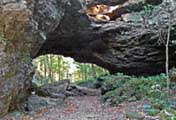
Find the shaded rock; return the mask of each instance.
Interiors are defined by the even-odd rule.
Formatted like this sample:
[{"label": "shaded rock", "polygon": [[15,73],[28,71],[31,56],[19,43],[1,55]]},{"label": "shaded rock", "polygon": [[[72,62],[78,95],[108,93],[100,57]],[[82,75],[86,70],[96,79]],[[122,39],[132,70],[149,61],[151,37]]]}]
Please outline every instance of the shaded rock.
[{"label": "shaded rock", "polygon": [[59,93],[61,94],[53,93],[52,93],[50,97],[52,98],[56,98],[63,99],[63,101],[66,97],[67,91],[65,94],[61,93],[63,94]]},{"label": "shaded rock", "polygon": [[103,79],[100,77],[96,79],[95,88],[101,88],[102,84],[104,80],[105,79]]},{"label": "shaded rock", "polygon": [[152,5],[158,5],[162,3],[164,1],[162,0],[145,0],[146,3]]},{"label": "shaded rock", "polygon": [[55,82],[50,84],[44,85],[38,88],[37,87],[36,93],[37,95],[42,96],[47,96],[58,97],[63,95],[67,92],[66,91],[70,84],[70,80],[61,80],[63,81]]},{"label": "shaded rock", "polygon": [[[121,6],[116,12],[120,17],[126,14],[132,14],[130,16],[134,16],[135,13],[138,18],[130,18],[130,20],[121,21],[117,20],[103,23],[96,23],[88,19],[83,12],[78,13],[78,8],[80,12],[82,9],[76,1],[71,1],[70,4],[76,6],[72,8],[69,6],[64,18],[62,20],[53,33],[49,34],[47,39],[36,56],[52,53],[57,54],[61,54],[65,56],[73,57],[76,61],[83,62],[87,62],[94,63],[107,69],[112,73],[120,72],[124,72],[127,74],[147,75],[152,74],[157,74],[165,71],[165,51],[163,51],[166,46],[162,43],[158,43],[159,36],[157,19],[157,15],[148,17],[149,21],[152,21],[152,25],[149,25],[148,28],[145,28],[144,23],[141,16],[140,11],[144,10],[145,3],[135,0],[124,6]],[[171,44],[169,56],[170,60],[170,66],[174,66],[176,61],[175,54],[176,49],[175,45]],[[109,3],[112,1],[106,0],[101,2]],[[153,13],[158,13],[156,12],[160,10],[154,10]],[[175,38],[173,33],[172,41]],[[73,19],[72,15],[77,16]],[[163,23],[167,23],[168,19]],[[174,21],[173,26],[176,25]],[[82,4],[85,5],[84,1]],[[94,1],[91,2],[94,3]],[[79,19],[77,18],[79,16]]]},{"label": "shaded rock", "polygon": [[40,96],[47,96],[53,98],[60,98],[64,99],[69,96],[81,96],[86,95],[90,96],[99,95],[100,93],[100,91],[96,89],[86,88],[88,87],[83,87],[72,84],[70,84],[70,80],[64,80],[60,81],[53,83],[45,85],[44,85],[36,89],[36,94]]},{"label": "shaded rock", "polygon": [[74,96],[75,95],[79,96],[79,95],[83,96],[81,95],[93,96],[100,95],[100,90],[96,89],[93,89],[85,87],[78,86],[74,85],[76,86],[71,86],[66,90],[70,91],[66,93]]},{"label": "shaded rock", "polygon": [[20,109],[23,109],[24,111],[31,112],[35,112],[43,108],[57,106],[64,107],[64,105],[66,105],[65,101],[62,99],[57,98],[57,99],[50,98],[46,97],[41,97],[36,95],[32,95],[32,97],[31,95],[25,103],[24,102]]}]

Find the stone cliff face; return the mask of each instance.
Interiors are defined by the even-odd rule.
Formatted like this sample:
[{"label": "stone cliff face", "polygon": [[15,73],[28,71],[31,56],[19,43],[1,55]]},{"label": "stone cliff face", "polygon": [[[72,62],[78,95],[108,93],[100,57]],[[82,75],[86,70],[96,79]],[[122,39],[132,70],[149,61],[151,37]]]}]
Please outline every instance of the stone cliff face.
[{"label": "stone cliff face", "polygon": [[[0,2],[0,116],[5,114],[9,111],[14,109],[14,108],[18,107],[19,103],[27,97],[31,83],[32,77],[34,73],[34,69],[32,65],[32,55],[37,53],[40,48],[45,41],[48,33],[55,29],[54,27],[58,25],[63,15],[63,11],[62,6],[57,5],[56,1],[48,0],[49,1],[41,0],[43,1],[29,0],[4,0]],[[65,3],[61,4],[62,5]]]},{"label": "stone cliff face", "polygon": [[16,108],[23,98],[26,98],[26,94],[30,85],[30,79],[32,78],[33,70],[31,63],[30,64],[31,59],[29,55],[29,52],[31,45],[32,40],[27,38],[31,36],[27,34],[27,28],[29,28],[29,23],[30,19],[29,19],[32,14],[30,10],[26,9],[26,6],[21,3],[17,3],[14,1],[1,1],[0,10],[0,64],[0,115],[2,115],[6,114],[9,110],[14,109],[15,106]]},{"label": "stone cliff face", "polygon": [[[154,22],[150,22],[147,27],[144,26],[140,15],[136,14],[141,11],[148,0],[140,3],[134,0],[133,2],[121,7],[118,11],[122,15],[123,21],[118,21],[100,22],[96,23],[89,20],[84,11],[86,7],[86,1],[76,0],[2,0],[0,3],[0,116],[4,115],[10,110],[12,110],[19,105],[19,103],[27,97],[27,93],[31,92],[29,90],[34,69],[32,66],[32,59],[40,55],[47,54],[59,54],[72,57],[77,61],[94,63],[106,68],[113,72],[124,72],[130,74],[155,74],[164,71],[165,53],[165,48],[163,43],[159,44],[158,39],[161,35],[158,31],[158,25]],[[174,44],[170,44],[170,65],[172,66],[176,65],[176,48]],[[107,0],[103,0],[103,2],[114,5],[120,2],[124,0],[114,0],[112,3]],[[175,14],[173,14],[172,24],[176,26]],[[87,4],[92,4],[99,1],[90,0]],[[172,39],[176,38],[174,31],[172,31]],[[158,4],[160,4],[162,0],[158,0]],[[166,22],[169,20],[166,17]],[[134,13],[130,13],[131,10]],[[152,21],[154,21],[152,16]]]}]

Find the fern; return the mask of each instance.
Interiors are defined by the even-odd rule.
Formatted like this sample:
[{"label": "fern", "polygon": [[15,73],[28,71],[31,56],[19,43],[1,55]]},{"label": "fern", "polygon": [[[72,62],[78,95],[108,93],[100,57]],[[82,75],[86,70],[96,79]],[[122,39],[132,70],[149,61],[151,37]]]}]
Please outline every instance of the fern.
[{"label": "fern", "polygon": [[6,39],[2,36],[4,35],[0,34],[0,43],[3,43],[1,44],[6,45]]}]

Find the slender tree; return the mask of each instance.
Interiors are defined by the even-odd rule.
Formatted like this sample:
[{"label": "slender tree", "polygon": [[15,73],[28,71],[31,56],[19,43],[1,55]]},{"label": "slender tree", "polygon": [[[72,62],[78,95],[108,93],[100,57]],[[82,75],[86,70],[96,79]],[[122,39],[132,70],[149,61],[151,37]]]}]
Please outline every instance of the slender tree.
[{"label": "slender tree", "polygon": [[168,14],[169,20],[167,33],[166,48],[166,52],[165,50],[166,54],[166,64],[165,62],[166,70],[167,82],[167,86],[168,96],[170,93],[170,85],[169,70],[169,45],[171,33],[172,23],[173,11],[171,10],[174,10],[176,6],[175,5],[175,1],[173,0],[168,0],[168,3],[170,3],[168,6],[168,10],[165,12]]},{"label": "slender tree", "polygon": [[93,64],[91,64],[92,70],[92,74],[93,78],[96,78],[97,76],[95,68],[95,65]]}]

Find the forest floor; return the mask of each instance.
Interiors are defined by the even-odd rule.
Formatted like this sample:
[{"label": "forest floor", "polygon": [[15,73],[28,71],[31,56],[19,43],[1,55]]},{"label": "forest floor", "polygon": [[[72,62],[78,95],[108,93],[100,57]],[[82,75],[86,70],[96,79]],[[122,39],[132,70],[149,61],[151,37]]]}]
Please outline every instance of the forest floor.
[{"label": "forest floor", "polygon": [[133,120],[131,119],[126,118],[126,112],[129,111],[136,111],[141,114],[140,116],[138,115],[136,116],[140,118],[138,119],[141,120],[160,120],[155,117],[156,118],[151,118],[151,117],[148,119],[146,115],[144,119],[144,115],[141,109],[141,107],[143,104],[143,102],[124,103],[119,105],[120,106],[113,107],[106,105],[101,102],[101,96],[84,96],[80,97],[70,97],[66,99],[67,105],[67,107],[53,106],[55,107],[48,108],[44,108],[35,113],[32,113],[28,115],[18,115],[10,114],[3,118],[2,120]]}]

